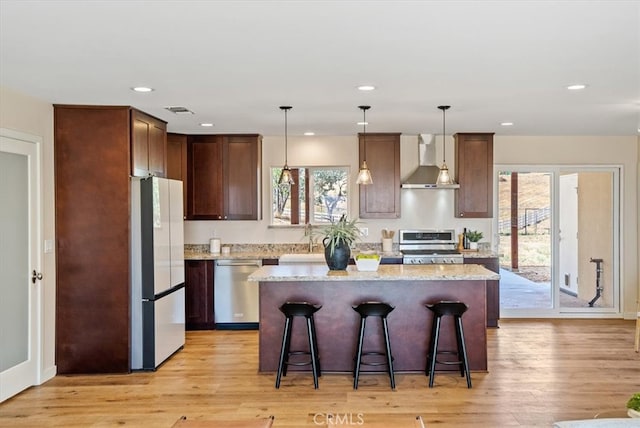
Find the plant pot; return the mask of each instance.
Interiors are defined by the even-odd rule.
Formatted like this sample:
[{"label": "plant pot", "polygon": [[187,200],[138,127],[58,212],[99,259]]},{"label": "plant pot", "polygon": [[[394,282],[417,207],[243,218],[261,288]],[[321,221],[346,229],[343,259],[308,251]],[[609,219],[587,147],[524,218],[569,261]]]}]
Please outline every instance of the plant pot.
[{"label": "plant pot", "polygon": [[473,250],[477,250],[478,248],[478,242],[470,242],[469,245],[469,249]]},{"label": "plant pot", "polygon": [[333,254],[331,254],[331,249],[330,245],[325,245],[324,253],[326,262],[330,270],[346,270],[351,254],[350,250],[349,245],[343,243],[335,246],[334,249]]}]

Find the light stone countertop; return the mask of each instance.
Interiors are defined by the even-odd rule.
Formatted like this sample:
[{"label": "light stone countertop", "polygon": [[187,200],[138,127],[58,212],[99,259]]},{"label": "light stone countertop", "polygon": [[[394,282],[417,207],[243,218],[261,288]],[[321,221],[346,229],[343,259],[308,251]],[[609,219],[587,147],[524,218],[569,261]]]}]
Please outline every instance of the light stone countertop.
[{"label": "light stone countertop", "polygon": [[[304,245],[296,244],[285,245],[277,244],[248,244],[242,245],[230,244],[231,251],[229,254],[211,253],[208,250],[208,245],[199,245],[187,244],[185,247],[184,256],[185,260],[199,260],[238,259],[278,259],[283,254],[297,253],[308,254]],[[488,250],[481,250],[479,251],[467,251],[463,252],[463,257],[468,258],[493,258],[498,257],[496,253]],[[402,258],[402,253],[398,251],[394,251],[390,253],[385,253],[379,252],[383,258]],[[322,253],[321,249],[316,249],[314,253]],[[354,250],[351,254],[355,254],[360,251]],[[369,250],[367,247],[361,251]]]},{"label": "light stone countertop", "polygon": [[346,271],[330,271],[327,266],[320,264],[296,264],[289,265],[263,266],[249,276],[249,281],[266,281],[270,282],[303,281],[416,281],[443,280],[447,281],[466,280],[499,280],[501,276],[479,265],[474,264],[442,265],[380,265],[377,271],[371,272],[357,270],[356,266],[348,266]]}]

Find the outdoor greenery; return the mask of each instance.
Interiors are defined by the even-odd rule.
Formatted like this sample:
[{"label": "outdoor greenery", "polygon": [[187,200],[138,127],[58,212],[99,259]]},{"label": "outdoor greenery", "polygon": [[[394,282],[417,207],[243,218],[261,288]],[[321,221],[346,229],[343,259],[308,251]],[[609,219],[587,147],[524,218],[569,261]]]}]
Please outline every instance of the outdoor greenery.
[{"label": "outdoor greenery", "polygon": [[[273,224],[291,224],[291,204],[292,198],[297,198],[300,202],[298,216],[301,224],[307,221],[311,223],[327,223],[335,220],[347,212],[348,184],[348,169],[344,167],[305,167],[301,168],[291,168],[298,173],[296,186],[278,185],[278,180],[282,168],[271,168],[271,174],[273,198]],[[309,196],[307,200],[307,186]]]}]

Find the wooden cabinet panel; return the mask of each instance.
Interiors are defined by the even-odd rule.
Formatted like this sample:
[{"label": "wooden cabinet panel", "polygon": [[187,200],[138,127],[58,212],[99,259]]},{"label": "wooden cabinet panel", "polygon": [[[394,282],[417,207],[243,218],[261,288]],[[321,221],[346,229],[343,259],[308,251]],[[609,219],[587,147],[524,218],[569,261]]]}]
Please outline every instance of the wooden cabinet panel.
[{"label": "wooden cabinet panel", "polygon": [[120,373],[129,372],[130,341],[130,275],[129,271],[130,257],[130,185],[129,181],[130,143],[130,107],[92,107],[55,105],[54,112],[56,266],[56,365],[59,374]]},{"label": "wooden cabinet panel", "polygon": [[214,264],[213,260],[187,260],[185,263],[185,308],[186,326],[187,330],[203,330],[215,328],[214,315]]},{"label": "wooden cabinet panel", "polygon": [[136,117],[133,117],[131,123],[132,128],[131,149],[131,172],[133,176],[143,177],[149,175],[149,163],[148,165],[149,147],[148,137],[149,131],[149,123]]},{"label": "wooden cabinet panel", "polygon": [[166,123],[137,110],[131,109],[131,174],[134,176],[143,177],[151,175],[163,177],[166,175]]},{"label": "wooden cabinet panel", "polygon": [[360,200],[359,218],[382,219],[399,218],[401,213],[400,204],[400,133],[367,133],[365,142],[359,133],[359,166],[365,158],[371,172],[373,181],[371,185],[359,185]]},{"label": "wooden cabinet panel", "polygon": [[183,181],[183,205],[186,217],[187,205],[187,194],[188,190],[187,181],[187,136],[181,134],[167,133],[167,178]]},{"label": "wooden cabinet panel", "polygon": [[162,177],[166,177],[166,124],[156,121],[155,121],[150,124],[149,131],[149,173],[154,176]]},{"label": "wooden cabinet panel", "polygon": [[455,141],[455,155],[456,181],[460,184],[460,188],[456,190],[455,205],[455,217],[474,218],[491,218],[493,214],[493,133],[458,133],[454,135]]},{"label": "wooden cabinet panel", "polygon": [[[498,323],[500,318],[500,283],[497,279],[491,281],[487,281],[487,327],[498,327]],[[467,264],[479,264],[496,273],[499,273],[499,258],[486,257],[488,258],[465,258],[464,263]]]},{"label": "wooden cabinet panel", "polygon": [[188,175],[187,182],[188,188],[187,219],[219,220],[223,218],[222,193],[222,180],[223,176],[222,163],[222,145],[219,137],[211,135],[204,135],[200,136],[189,136],[187,148]]},{"label": "wooden cabinet panel", "polygon": [[187,188],[188,202],[187,218],[195,220],[257,220],[260,216],[260,197],[261,135],[196,135],[187,137]]},{"label": "wooden cabinet panel", "polygon": [[254,136],[224,136],[223,142],[224,200],[225,219],[234,220],[254,220],[258,219],[259,200],[258,177],[260,177],[261,159],[260,141]]}]

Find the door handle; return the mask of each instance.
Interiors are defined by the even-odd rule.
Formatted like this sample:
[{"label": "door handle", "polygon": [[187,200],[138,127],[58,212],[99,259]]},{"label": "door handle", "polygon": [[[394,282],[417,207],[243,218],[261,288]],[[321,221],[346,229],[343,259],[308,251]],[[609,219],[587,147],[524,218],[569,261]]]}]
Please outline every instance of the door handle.
[{"label": "door handle", "polygon": [[36,280],[42,280],[43,278],[43,277],[42,273],[38,272],[35,271],[37,270],[33,270],[31,279],[33,284],[37,283],[36,282]]}]

